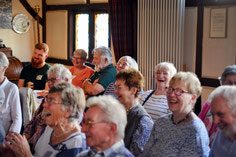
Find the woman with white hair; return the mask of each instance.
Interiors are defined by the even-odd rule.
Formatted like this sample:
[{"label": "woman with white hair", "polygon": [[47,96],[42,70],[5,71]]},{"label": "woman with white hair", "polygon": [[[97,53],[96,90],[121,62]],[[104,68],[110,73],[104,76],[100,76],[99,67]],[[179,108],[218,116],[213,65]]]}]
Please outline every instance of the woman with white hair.
[{"label": "woman with white hair", "polygon": [[143,152],[142,157],[168,157],[173,156],[184,157],[188,156],[195,157],[208,157],[210,149],[209,148],[209,140],[206,129],[203,123],[196,115],[193,111],[197,98],[200,96],[202,87],[199,80],[196,75],[190,72],[177,72],[172,78],[167,89],[167,97],[169,109],[171,110],[172,114],[167,115],[160,117],[155,123],[150,137],[145,147]]},{"label": "woman with white hair", "polygon": [[[43,107],[44,99],[41,104],[35,112],[32,119],[29,123],[25,128],[23,133],[28,141],[30,145],[31,149],[34,149],[36,143],[40,136],[42,131],[43,131],[46,126],[45,121],[45,117],[43,113]],[[48,84],[49,89],[55,85],[55,84],[63,81],[70,82],[71,82],[72,76],[70,72],[64,65],[60,64],[53,64],[55,65],[51,66],[47,73],[48,73],[47,86]],[[46,94],[47,96],[47,93]]]},{"label": "woman with white hair", "polygon": [[16,85],[8,81],[7,77],[5,77],[5,72],[9,65],[9,63],[8,59],[4,53],[2,52],[0,52],[0,88],[2,88],[4,92],[5,95],[5,99],[3,104],[0,108],[0,121],[2,121],[3,126],[6,133],[6,134],[10,134],[13,132],[21,133],[20,132],[22,124],[22,116],[20,100],[19,95],[19,91]]},{"label": "woman with white hair", "polygon": [[169,82],[170,80],[176,72],[176,68],[175,67],[172,63],[166,62],[162,62],[155,66],[155,80],[157,88],[155,90],[151,90],[145,91],[142,95],[141,99],[141,103],[144,107],[151,117],[153,121],[156,121],[160,116],[165,115],[171,113],[168,107],[167,99],[166,94],[166,87],[170,86],[169,85]]},{"label": "woman with white hair", "polygon": [[45,103],[43,104],[45,117],[45,121],[47,126],[44,131],[39,138],[33,151],[31,153],[27,139],[19,134],[15,133],[10,136],[7,140],[6,145],[14,151],[17,156],[32,157],[32,154],[39,157],[67,156],[75,156],[82,151],[87,149],[85,137],[84,133],[82,133],[78,121],[83,116],[83,112],[85,107],[85,98],[83,90],[81,88],[77,88],[70,83],[62,82],[57,84],[50,88],[49,93],[45,100]]}]

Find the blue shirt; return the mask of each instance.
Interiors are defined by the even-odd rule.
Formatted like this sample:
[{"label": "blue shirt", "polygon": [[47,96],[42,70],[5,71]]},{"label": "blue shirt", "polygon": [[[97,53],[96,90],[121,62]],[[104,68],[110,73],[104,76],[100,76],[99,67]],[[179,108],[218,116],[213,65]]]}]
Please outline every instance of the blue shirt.
[{"label": "blue shirt", "polygon": [[200,157],[208,157],[210,149],[209,148],[209,138],[205,126],[202,121],[198,118],[191,121],[183,125],[174,125],[171,120],[171,115],[166,115],[166,116],[159,118],[155,123],[150,137],[147,143],[141,156],[144,157]]},{"label": "blue shirt", "polygon": [[221,130],[219,130],[213,142],[213,145],[212,145],[209,157],[236,157],[236,139],[232,141],[231,141],[223,134]]},{"label": "blue shirt", "polygon": [[123,140],[120,140],[120,141],[116,143],[107,149],[103,151],[97,151],[93,149],[88,150],[84,151],[77,156],[78,157],[96,157],[94,156],[99,157],[118,157],[116,156],[123,157],[134,157],[129,151],[129,150],[125,148]]}]

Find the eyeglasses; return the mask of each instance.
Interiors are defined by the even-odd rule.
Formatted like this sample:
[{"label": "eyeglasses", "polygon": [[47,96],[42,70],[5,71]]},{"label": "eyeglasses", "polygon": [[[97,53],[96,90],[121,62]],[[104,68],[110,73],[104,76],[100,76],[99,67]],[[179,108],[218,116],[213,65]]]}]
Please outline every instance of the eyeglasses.
[{"label": "eyeglasses", "polygon": [[183,94],[184,93],[190,93],[188,91],[176,88],[177,89],[171,88],[166,87],[166,90],[167,94],[172,94],[170,93],[174,92],[176,96],[179,96]]},{"label": "eyeglasses", "polygon": [[76,60],[83,59],[83,58],[76,57],[72,57],[72,60]]},{"label": "eyeglasses", "polygon": [[127,62],[118,62],[117,65],[118,67],[122,67],[129,66],[129,63]]},{"label": "eyeglasses", "polygon": [[46,96],[45,98],[45,102],[49,103],[50,104],[62,104],[64,103],[60,102],[57,101],[53,98]]},{"label": "eyeglasses", "polygon": [[55,82],[56,80],[60,80],[62,78],[50,78],[52,79],[47,79],[47,82]]},{"label": "eyeglasses", "polygon": [[223,84],[226,85],[236,85],[236,82],[228,81],[224,81]]},{"label": "eyeglasses", "polygon": [[101,123],[108,123],[103,121],[99,122],[91,122],[93,121],[86,119],[88,120],[84,119],[83,118],[82,125],[82,126],[86,126],[85,125],[89,127],[90,128],[92,128],[93,125]]}]

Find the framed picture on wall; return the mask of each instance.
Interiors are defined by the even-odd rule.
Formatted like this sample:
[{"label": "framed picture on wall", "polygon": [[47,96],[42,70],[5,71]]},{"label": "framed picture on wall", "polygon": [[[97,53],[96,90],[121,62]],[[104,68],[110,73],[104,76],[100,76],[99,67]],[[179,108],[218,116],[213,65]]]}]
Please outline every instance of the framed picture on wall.
[{"label": "framed picture on wall", "polygon": [[226,37],[227,17],[227,8],[212,8],[210,12],[210,37],[215,38],[224,38]]}]

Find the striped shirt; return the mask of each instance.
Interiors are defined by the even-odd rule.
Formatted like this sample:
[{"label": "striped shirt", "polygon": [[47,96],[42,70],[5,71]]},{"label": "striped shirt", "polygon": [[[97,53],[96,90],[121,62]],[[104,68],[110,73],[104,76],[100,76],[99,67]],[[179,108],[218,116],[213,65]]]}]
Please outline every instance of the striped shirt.
[{"label": "striped shirt", "polygon": [[[156,95],[152,94],[150,98],[148,99],[144,105],[145,110],[146,110],[153,120],[155,122],[160,116],[165,115],[171,113],[168,106],[167,99],[166,95]],[[141,99],[141,104],[143,104],[143,103],[147,97],[153,90],[148,90],[143,93]]]}]

